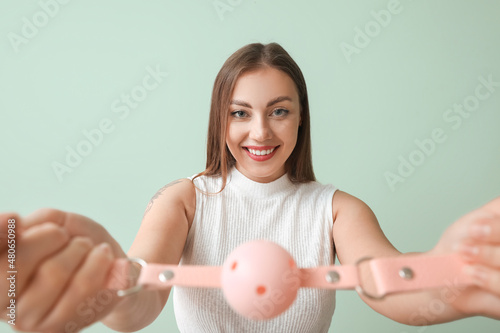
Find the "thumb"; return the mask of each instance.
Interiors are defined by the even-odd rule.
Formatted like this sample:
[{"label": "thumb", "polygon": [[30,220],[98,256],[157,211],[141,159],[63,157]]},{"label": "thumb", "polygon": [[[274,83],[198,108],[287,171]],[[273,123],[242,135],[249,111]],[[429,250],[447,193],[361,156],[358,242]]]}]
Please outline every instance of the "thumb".
[{"label": "thumb", "polygon": [[3,252],[7,247],[10,239],[14,239],[17,237],[20,230],[19,224],[20,218],[17,213],[0,213],[0,252]]}]

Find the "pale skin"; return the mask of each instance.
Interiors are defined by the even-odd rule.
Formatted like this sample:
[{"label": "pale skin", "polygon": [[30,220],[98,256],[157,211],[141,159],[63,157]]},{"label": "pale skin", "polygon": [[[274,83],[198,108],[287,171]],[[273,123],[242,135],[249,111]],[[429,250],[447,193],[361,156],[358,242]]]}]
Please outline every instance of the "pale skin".
[{"label": "pale skin", "polygon": [[[118,331],[135,331],[147,326],[160,314],[169,296],[170,290],[158,291],[143,291],[125,298],[115,297],[110,303],[96,309],[92,319],[77,314],[74,309],[103,290],[106,275],[114,258],[139,257],[149,262],[164,264],[178,264],[193,220],[196,204],[194,186],[188,179],[181,179],[161,188],[148,205],[140,228],[132,246],[126,254],[108,232],[99,224],[81,215],[50,209],[39,210],[25,217],[10,213],[0,214],[0,235],[6,230],[9,217],[17,220],[17,263],[22,273],[17,280],[17,316],[16,329],[23,331],[66,331],[69,323],[81,328],[101,319],[108,327]],[[426,325],[445,322],[476,315],[500,319],[500,197],[457,220],[447,229],[436,246],[422,255],[459,252],[470,264],[465,271],[474,277],[476,285],[460,291],[445,304],[445,309],[437,315],[420,313],[430,302],[441,297],[443,290],[432,290],[389,296],[384,301],[373,301],[362,296],[363,300],[376,311],[398,322],[413,325]],[[275,180],[284,174],[284,163],[295,145],[297,131],[301,123],[299,101],[293,81],[285,74],[274,69],[267,68],[242,75],[237,82],[232,97],[233,102],[228,113],[227,144],[236,161],[237,169],[250,179],[264,183]],[[364,256],[379,257],[404,256],[385,237],[373,212],[364,202],[342,191],[337,191],[332,199],[333,213],[333,236],[339,261],[344,265],[351,265]],[[245,148],[249,146],[278,147],[274,157],[263,162],[252,160]],[[7,241],[0,237],[0,270],[7,271]],[[0,290],[3,294],[9,287],[3,278],[0,282]],[[0,306],[5,309],[8,303],[2,299]]]}]

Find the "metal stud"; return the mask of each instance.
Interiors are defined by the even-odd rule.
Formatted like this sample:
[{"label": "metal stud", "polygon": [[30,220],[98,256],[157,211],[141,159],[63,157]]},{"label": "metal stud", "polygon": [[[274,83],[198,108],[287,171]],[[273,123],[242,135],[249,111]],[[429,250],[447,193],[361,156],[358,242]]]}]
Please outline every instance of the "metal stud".
[{"label": "metal stud", "polygon": [[327,282],[332,283],[336,283],[340,281],[340,276],[338,272],[334,271],[331,271],[327,273],[325,277]]},{"label": "metal stud", "polygon": [[406,280],[410,280],[414,277],[414,273],[411,269],[407,267],[403,267],[399,272],[400,277]]},{"label": "metal stud", "polygon": [[163,282],[166,282],[170,280],[174,277],[174,272],[170,270],[165,270],[159,274],[159,280]]}]

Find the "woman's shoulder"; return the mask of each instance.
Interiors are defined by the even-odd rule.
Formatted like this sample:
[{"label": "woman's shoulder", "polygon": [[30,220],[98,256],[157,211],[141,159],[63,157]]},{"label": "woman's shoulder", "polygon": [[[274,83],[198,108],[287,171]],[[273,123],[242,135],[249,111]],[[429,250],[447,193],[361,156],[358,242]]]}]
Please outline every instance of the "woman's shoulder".
[{"label": "woman's shoulder", "polygon": [[160,196],[167,197],[171,199],[175,199],[179,200],[183,199],[187,199],[191,197],[195,194],[194,189],[194,184],[190,178],[180,178],[169,183],[165,185],[157,192],[155,196],[159,197]]},{"label": "woman's shoulder", "polygon": [[369,215],[373,214],[373,213],[369,206],[362,200],[355,196],[343,191],[339,190],[335,192],[335,193],[332,199],[332,203],[334,219],[339,215],[360,214],[364,214]]},{"label": "woman's shoulder", "polygon": [[210,175],[196,174],[186,179],[192,182],[193,186],[197,189],[202,193],[215,193],[220,191],[222,184],[222,177],[219,175]]},{"label": "woman's shoulder", "polygon": [[177,197],[178,202],[184,209],[188,223],[188,231],[191,227],[194,218],[196,207],[196,188],[191,178],[183,178],[177,180],[178,184],[176,189],[175,189]]},{"label": "woman's shoulder", "polygon": [[179,209],[183,209],[188,217],[194,215],[196,199],[196,194],[194,185],[190,178],[182,178],[173,181],[165,185],[157,191],[150,201],[146,209],[146,213],[153,208],[153,204],[159,208],[164,207],[169,207],[170,210],[173,207],[178,207]]}]

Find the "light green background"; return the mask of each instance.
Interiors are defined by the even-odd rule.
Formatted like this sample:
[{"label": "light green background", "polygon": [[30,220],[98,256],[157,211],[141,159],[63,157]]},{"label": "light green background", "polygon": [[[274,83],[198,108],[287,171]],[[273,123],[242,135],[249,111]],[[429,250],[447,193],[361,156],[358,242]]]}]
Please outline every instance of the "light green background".
[{"label": "light green background", "polygon": [[[233,0],[231,9],[219,17],[212,0],[185,1],[75,0],[60,6],[58,13],[16,52],[9,39],[12,33],[22,35],[24,17],[31,21],[42,10],[38,1],[3,0],[0,4],[0,211],[13,210],[26,214],[40,207],[53,207],[87,215],[103,224],[126,250],[130,246],[138,229],[145,206],[156,190],[174,179],[190,176],[204,168],[207,122],[212,84],[221,65],[232,52],[250,42],[278,42],[286,48],[302,69],[308,84],[312,120],[313,156],[317,178],[324,183],[332,183],[367,202],[374,211],[390,240],[402,251],[422,251],[430,249],[447,226],[463,214],[500,195],[500,86],[455,130],[442,118],[446,110],[474,93],[480,76],[500,82],[500,6],[497,1],[421,1],[401,0],[399,13],[348,62],[340,47],[342,43],[354,44],[356,26],[362,29],[374,19],[370,12],[386,9],[390,1],[291,1]],[[499,332],[499,322],[482,317],[422,329],[397,324],[379,315],[363,304],[354,292],[344,291],[338,293],[331,332]],[[110,118],[116,127],[71,173],[58,180],[51,166],[54,161],[64,163],[67,145],[73,148],[85,138],[81,131],[95,129],[103,118]],[[384,177],[385,172],[397,172],[399,154],[406,158],[417,148],[414,141],[429,137],[434,128],[442,128],[447,137],[411,176],[391,190]],[[141,83],[148,67],[159,67],[170,75],[124,120],[112,111],[112,103]],[[177,332],[171,299],[162,314],[145,332]],[[108,331],[100,323],[87,332]]]}]

